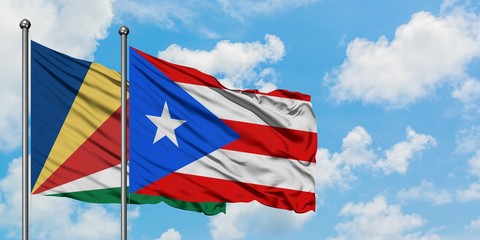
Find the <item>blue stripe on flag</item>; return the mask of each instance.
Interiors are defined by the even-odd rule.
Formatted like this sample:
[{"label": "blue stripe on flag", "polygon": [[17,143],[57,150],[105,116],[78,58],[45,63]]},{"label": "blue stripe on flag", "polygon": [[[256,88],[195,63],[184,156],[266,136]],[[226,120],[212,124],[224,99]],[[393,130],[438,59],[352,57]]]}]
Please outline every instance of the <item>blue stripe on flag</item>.
[{"label": "blue stripe on flag", "polygon": [[31,79],[31,159],[31,179],[33,187],[42,169],[73,102],[84,79],[90,67],[91,63],[87,61],[76,59],[55,51],[31,40],[31,70],[32,74]]}]

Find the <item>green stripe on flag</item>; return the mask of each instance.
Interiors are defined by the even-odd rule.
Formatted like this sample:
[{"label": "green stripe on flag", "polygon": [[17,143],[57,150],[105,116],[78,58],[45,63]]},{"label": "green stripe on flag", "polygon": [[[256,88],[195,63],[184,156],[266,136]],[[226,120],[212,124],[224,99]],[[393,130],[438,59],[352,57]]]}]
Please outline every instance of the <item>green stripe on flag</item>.
[{"label": "green stripe on flag", "polygon": [[[226,213],[226,203],[210,202],[188,202],[182,201],[160,196],[155,196],[129,193],[127,200],[127,204],[156,204],[162,202],[179,209],[191,211],[202,212],[206,215],[215,215],[219,213]],[[121,189],[119,188],[110,188],[94,190],[73,192],[67,192],[55,194],[50,194],[45,196],[66,197],[86,202],[103,204],[110,203],[115,203],[119,204],[120,202]]]}]

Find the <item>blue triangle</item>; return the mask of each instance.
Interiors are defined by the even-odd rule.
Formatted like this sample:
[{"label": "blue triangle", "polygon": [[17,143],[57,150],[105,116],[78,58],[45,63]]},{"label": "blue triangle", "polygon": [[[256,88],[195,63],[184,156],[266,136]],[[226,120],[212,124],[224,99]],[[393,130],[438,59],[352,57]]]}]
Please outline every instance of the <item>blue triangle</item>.
[{"label": "blue triangle", "polygon": [[[130,50],[130,117],[129,121],[130,151],[130,191],[134,192],[144,187],[206,155],[226,145],[239,138],[238,134],[229,127],[158,69],[134,50]],[[145,115],[161,116],[165,102],[167,102],[171,118],[187,121],[175,130],[178,147],[167,137],[163,137],[158,142],[153,143],[157,127]]]}]

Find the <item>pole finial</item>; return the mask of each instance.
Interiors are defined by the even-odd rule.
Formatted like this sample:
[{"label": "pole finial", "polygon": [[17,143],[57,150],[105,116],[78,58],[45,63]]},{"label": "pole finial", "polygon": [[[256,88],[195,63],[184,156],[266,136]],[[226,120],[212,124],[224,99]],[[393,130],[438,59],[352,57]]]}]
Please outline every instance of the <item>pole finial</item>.
[{"label": "pole finial", "polygon": [[28,30],[31,26],[31,24],[29,20],[28,19],[25,19],[21,20],[21,21],[19,25],[21,29],[27,28]]},{"label": "pole finial", "polygon": [[124,26],[120,27],[119,31],[118,31],[120,35],[128,35],[129,33],[129,29],[127,28],[129,27]]}]

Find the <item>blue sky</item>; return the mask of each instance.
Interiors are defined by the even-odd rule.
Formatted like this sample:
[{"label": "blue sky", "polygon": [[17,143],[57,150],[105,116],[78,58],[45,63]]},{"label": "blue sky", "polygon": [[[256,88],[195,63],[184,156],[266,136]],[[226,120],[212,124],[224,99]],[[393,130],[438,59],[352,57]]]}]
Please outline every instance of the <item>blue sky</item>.
[{"label": "blue sky", "polygon": [[[120,69],[118,28],[123,25],[130,27],[129,44],[144,51],[171,61],[198,68],[217,77],[224,84],[233,88],[257,88],[266,91],[278,88],[311,94],[318,127],[318,146],[316,179],[317,213],[299,214],[265,207],[255,203],[227,205],[227,214],[211,217],[170,208],[165,204],[129,207],[130,239],[159,239],[164,240],[195,239],[477,239],[480,235],[480,104],[480,5],[474,1],[447,0],[401,1],[307,0],[211,1],[97,0],[88,1],[20,0],[2,0],[0,4],[0,25],[2,30],[0,90],[0,239],[19,239],[21,226],[20,181],[21,31],[17,24],[24,18],[30,18],[32,39],[50,47],[76,57],[96,61],[116,70]],[[36,239],[117,239],[119,235],[119,206],[84,204],[69,199],[33,196],[32,201],[32,236]]]}]

